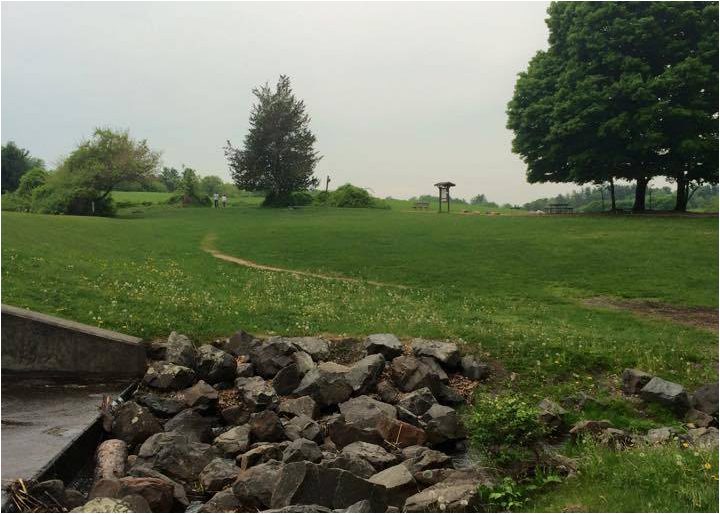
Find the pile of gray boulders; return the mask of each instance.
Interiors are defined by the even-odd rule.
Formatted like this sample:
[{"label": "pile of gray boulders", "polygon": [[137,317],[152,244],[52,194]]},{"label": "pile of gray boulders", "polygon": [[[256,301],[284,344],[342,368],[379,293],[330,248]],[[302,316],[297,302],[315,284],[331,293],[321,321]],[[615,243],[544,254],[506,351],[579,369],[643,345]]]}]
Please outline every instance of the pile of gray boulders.
[{"label": "pile of gray boulders", "polygon": [[457,408],[466,401],[449,383],[449,375],[474,380],[486,379],[491,369],[471,356],[462,356],[454,343],[417,339],[405,345],[391,334],[373,334],[364,341],[365,357],[348,365],[330,361],[331,343],[319,337],[273,337],[263,340],[240,331],[228,339],[196,348],[187,337],[173,332],[167,340],[148,345],[149,364],[142,385],[131,400],[119,405],[112,414],[111,438],[99,446],[94,484],[85,504],[75,511],[229,512],[384,512],[471,511],[479,508],[478,485],[492,485],[492,478],[478,469],[456,469],[452,454],[464,449],[466,433]]}]

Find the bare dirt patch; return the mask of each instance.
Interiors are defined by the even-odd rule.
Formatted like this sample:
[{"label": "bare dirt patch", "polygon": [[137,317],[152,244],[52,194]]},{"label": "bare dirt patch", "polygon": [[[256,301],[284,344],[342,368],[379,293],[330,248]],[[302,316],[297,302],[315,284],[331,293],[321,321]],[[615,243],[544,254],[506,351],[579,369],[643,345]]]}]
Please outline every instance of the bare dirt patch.
[{"label": "bare dirt patch", "polygon": [[605,297],[595,297],[582,300],[582,304],[589,307],[631,311],[636,315],[665,320],[711,331],[718,332],[718,309],[707,307],[685,307],[675,306],[652,300],[634,300]]}]

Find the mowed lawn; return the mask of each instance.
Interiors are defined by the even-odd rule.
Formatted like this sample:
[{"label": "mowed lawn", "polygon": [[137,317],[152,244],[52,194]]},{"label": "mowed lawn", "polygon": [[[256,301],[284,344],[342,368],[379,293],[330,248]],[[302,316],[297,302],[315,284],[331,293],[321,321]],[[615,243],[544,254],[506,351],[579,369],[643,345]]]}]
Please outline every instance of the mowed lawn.
[{"label": "mowed lawn", "polygon": [[[614,309],[586,306],[589,298],[654,300],[677,308],[718,308],[718,219],[633,216],[492,216],[415,212],[410,208],[367,210],[312,208],[275,210],[246,206],[217,209],[156,206],[123,209],[116,219],[2,213],[2,302],[148,338],[162,337],[176,329],[201,342],[228,335],[238,329],[265,334],[325,334],[359,336],[388,331],[402,337],[448,338],[465,341],[465,349],[494,362],[499,373],[483,390],[512,390],[532,401],[582,391],[608,401],[608,406],[581,413],[580,417],[611,419],[618,427],[639,430],[678,422],[664,411],[641,412],[617,395],[618,376],[625,367],[636,367],[686,385],[691,391],[700,384],[717,380],[717,334],[710,330]],[[717,503],[717,453],[701,452],[687,461],[687,473],[677,473],[677,456],[668,449],[617,457],[586,451],[586,474],[536,498],[526,509],[557,510],[579,505],[587,510],[716,510]],[[248,268],[214,258],[202,248],[209,246],[225,254],[271,266],[360,279],[356,282],[330,280]],[[635,477],[636,501],[629,503],[622,476]],[[371,285],[366,279],[405,287]],[[618,468],[610,474],[603,461]],[[713,463],[709,471],[703,466],[709,458]]]}]

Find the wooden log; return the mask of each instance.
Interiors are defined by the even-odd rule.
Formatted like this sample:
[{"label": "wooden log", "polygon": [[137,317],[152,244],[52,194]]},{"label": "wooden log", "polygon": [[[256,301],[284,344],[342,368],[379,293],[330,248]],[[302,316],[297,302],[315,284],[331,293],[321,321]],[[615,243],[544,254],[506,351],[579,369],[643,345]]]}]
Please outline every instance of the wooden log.
[{"label": "wooden log", "polygon": [[126,464],[128,453],[127,445],[124,441],[117,439],[111,439],[103,442],[98,446],[96,454],[96,463],[94,473],[94,481],[96,482],[102,479],[118,479],[126,476]]}]

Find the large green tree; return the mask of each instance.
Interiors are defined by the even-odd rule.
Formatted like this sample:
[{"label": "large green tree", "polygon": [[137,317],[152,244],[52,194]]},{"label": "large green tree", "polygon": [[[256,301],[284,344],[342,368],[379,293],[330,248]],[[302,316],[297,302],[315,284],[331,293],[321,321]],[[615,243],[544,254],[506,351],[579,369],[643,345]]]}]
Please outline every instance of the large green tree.
[{"label": "large green tree", "polygon": [[1,187],[3,192],[14,191],[18,187],[22,175],[31,169],[36,168],[44,169],[44,164],[42,160],[31,156],[29,150],[18,147],[13,141],[10,141],[1,147]]},{"label": "large green tree", "polygon": [[513,148],[527,162],[529,182],[601,183],[619,178],[636,181],[635,210],[644,210],[647,184],[655,176],[678,177],[678,185],[684,180],[717,182],[717,3],[689,2],[563,2],[551,4],[547,22],[550,30],[549,49],[534,56],[526,72],[520,74],[513,98],[508,106],[508,125],[515,133]]},{"label": "large green tree", "polygon": [[294,96],[288,76],[281,75],[274,89],[266,84],[252,91],[258,102],[253,106],[250,116],[250,129],[244,140],[243,149],[234,148],[228,140],[225,150],[232,176],[237,187],[243,190],[266,192],[265,205],[288,205],[292,192],[306,189],[317,185],[318,181],[313,175],[315,166],[321,158],[314,149],[316,138],[310,129],[310,118],[306,111],[304,102]]}]

